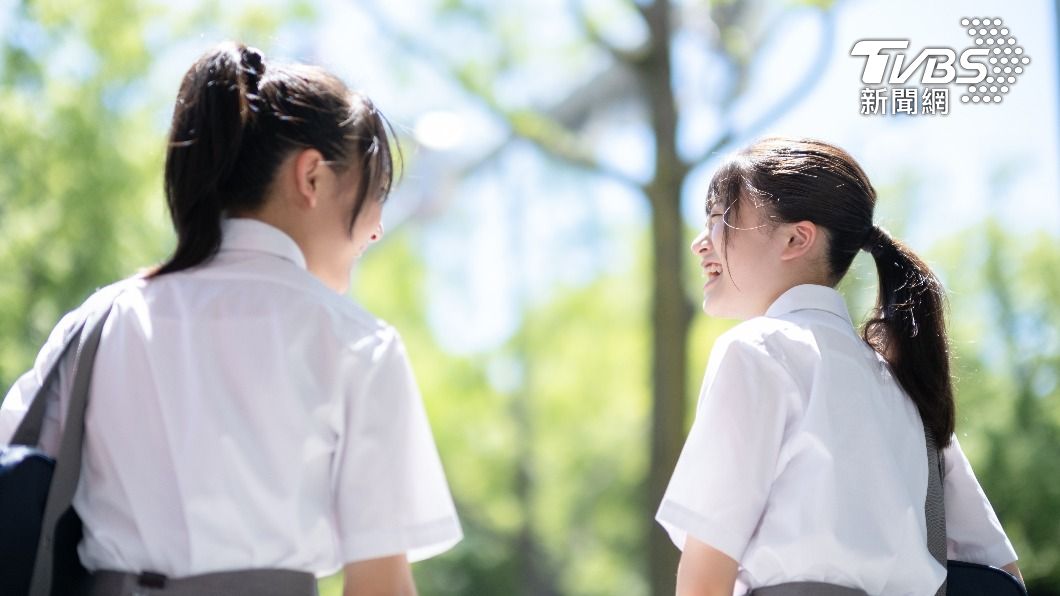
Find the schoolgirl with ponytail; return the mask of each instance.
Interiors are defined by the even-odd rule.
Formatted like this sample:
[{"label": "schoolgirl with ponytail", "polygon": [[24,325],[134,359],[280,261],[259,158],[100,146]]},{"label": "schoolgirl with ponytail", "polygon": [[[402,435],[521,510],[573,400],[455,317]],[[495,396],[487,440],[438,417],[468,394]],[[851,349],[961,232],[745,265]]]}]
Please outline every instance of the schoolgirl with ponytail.
[{"label": "schoolgirl with ponytail", "polygon": [[[0,441],[5,443],[42,383],[45,364],[62,356],[58,383],[45,388],[40,397],[61,403],[69,389],[73,358],[60,352],[71,325],[104,302],[114,301],[97,353],[85,421],[82,473],[73,504],[84,523],[80,560],[91,574],[82,591],[91,595],[171,594],[296,595],[316,593],[315,576],[345,570],[345,594],[415,594],[409,563],[442,552],[461,539],[461,530],[408,358],[398,332],[345,297],[352,269],[367,246],[382,236],[381,210],[393,180],[391,127],[369,99],[319,67],[268,61],[258,49],[227,42],[203,54],[183,76],[174,110],[165,162],[164,191],[177,239],[172,256],[145,274],[104,289],[58,324],[32,370],[17,382],[0,410]],[[49,407],[41,447],[56,452],[62,407]]]},{"label": "schoolgirl with ponytail", "polygon": [[[708,315],[743,320],[715,341],[694,421],[656,518],[683,552],[678,572],[678,594],[847,595],[935,594],[946,578],[945,554],[929,550],[925,508],[928,486],[927,452],[932,443],[943,450],[946,529],[950,557],[998,566],[1019,575],[1015,554],[954,435],[955,405],[945,324],[945,294],[941,283],[920,257],[873,222],[876,194],[865,172],[849,154],[834,145],[811,139],[765,138],[732,155],[716,170],[706,196],[707,225],[690,246],[705,275],[703,308]],[[871,253],[880,279],[878,302],[859,334],[836,287],[861,249]]]}]

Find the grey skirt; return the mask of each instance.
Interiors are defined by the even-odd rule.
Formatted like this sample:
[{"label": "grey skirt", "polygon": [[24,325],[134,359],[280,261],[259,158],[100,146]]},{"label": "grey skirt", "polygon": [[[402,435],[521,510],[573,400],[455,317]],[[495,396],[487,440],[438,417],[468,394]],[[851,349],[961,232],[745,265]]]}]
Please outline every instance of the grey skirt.
[{"label": "grey skirt", "polygon": [[317,596],[316,579],[312,574],[298,571],[266,569],[218,572],[172,579],[158,574],[150,573],[135,574],[111,571],[94,572],[82,591],[83,596],[311,596]]},{"label": "grey skirt", "polygon": [[860,589],[815,582],[793,582],[755,589],[750,592],[751,596],[869,596],[866,592]]}]

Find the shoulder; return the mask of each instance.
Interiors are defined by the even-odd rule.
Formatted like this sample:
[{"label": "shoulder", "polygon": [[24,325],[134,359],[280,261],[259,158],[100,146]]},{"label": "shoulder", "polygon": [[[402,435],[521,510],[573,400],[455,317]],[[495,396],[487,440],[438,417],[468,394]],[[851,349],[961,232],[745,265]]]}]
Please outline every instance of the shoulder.
[{"label": "shoulder", "polygon": [[817,350],[816,343],[813,332],[805,326],[793,321],[781,318],[758,316],[742,322],[722,334],[715,342],[712,355],[733,351],[766,357],[776,358],[786,353],[802,351],[808,349]]},{"label": "shoulder", "polygon": [[386,321],[370,312],[361,305],[347,296],[339,294],[320,284],[307,289],[307,299],[334,325],[334,329],[342,343],[352,350],[358,352],[368,351],[372,352],[401,345],[400,337],[396,329]]},{"label": "shoulder", "polygon": [[98,288],[83,301],[79,306],[68,312],[60,320],[53,331],[53,337],[49,341],[58,337],[67,337],[77,328],[78,324],[95,313],[101,312],[111,305],[121,302],[123,293],[141,288],[148,282],[140,276],[132,276]]},{"label": "shoulder", "polygon": [[189,316],[197,310],[188,308],[188,304],[199,303],[208,306],[214,318],[235,317],[268,317],[284,335],[293,341],[307,341],[319,347],[327,346],[328,350],[361,352],[374,350],[394,343],[398,338],[396,329],[346,295],[337,293],[307,271],[293,267],[279,267],[264,274],[259,271],[248,272],[235,268],[214,267],[195,271],[173,273],[143,282],[138,292],[130,292],[130,301],[138,300],[156,304],[146,310],[167,310],[173,316]]},{"label": "shoulder", "polygon": [[794,321],[778,318],[761,316],[744,321],[722,334],[715,342],[711,352],[707,370],[708,379],[720,375],[747,378],[752,377],[769,378],[806,390],[822,357],[812,330]]},{"label": "shoulder", "polygon": [[305,283],[290,289],[294,295],[286,298],[298,302],[298,309],[307,314],[306,321],[316,321],[318,327],[315,332],[330,338],[338,349],[350,356],[361,366],[377,367],[388,361],[401,361],[406,358],[405,349],[399,331],[388,322],[372,313],[347,295],[338,294],[313,277]]},{"label": "shoulder", "polygon": [[721,335],[714,343],[701,389],[697,417],[701,414],[712,416],[719,420],[728,420],[741,411],[749,416],[762,416],[762,411],[755,409],[766,408],[773,412],[797,412],[808,387],[807,379],[813,377],[813,365],[805,366],[797,351],[803,330],[797,326],[782,320],[759,317],[742,322]]},{"label": "shoulder", "polygon": [[386,353],[403,350],[400,337],[396,329],[386,321],[372,313],[347,295],[337,293],[314,277],[307,274],[300,284],[283,284],[284,288],[273,293],[271,297],[285,313],[298,313],[294,324],[306,331],[325,337],[334,342],[337,348],[353,353],[361,361],[378,361]]},{"label": "shoulder", "polygon": [[144,283],[138,276],[118,281],[96,289],[80,304],[62,316],[53,328],[44,344],[39,351],[35,360],[34,367],[42,375],[52,368],[59,359],[70,352],[65,349],[83,322],[93,314],[101,312],[117,300],[120,294],[128,288]]}]

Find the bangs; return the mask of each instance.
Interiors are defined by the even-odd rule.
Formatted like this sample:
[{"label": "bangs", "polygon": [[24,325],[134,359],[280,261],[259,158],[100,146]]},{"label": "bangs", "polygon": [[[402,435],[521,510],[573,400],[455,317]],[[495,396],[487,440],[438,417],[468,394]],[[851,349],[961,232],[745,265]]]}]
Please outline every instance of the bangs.
[{"label": "bangs", "polygon": [[739,156],[731,156],[717,169],[709,184],[705,204],[705,212],[707,216],[716,208],[720,209],[724,212],[738,209],[736,205],[745,185],[745,178]]},{"label": "bangs", "polygon": [[360,186],[359,202],[371,198],[381,202],[385,201],[393,187],[396,178],[394,153],[397,153],[398,165],[402,165],[403,157],[392,125],[367,97],[355,93],[351,98],[351,115],[346,125],[354,130],[351,140],[356,147],[361,159],[363,176]]},{"label": "bangs", "polygon": [[369,200],[386,201],[394,185],[396,176],[394,153],[397,154],[399,167],[403,165],[403,157],[392,125],[367,97],[357,93],[351,93],[349,102],[351,106],[350,115],[342,125],[350,131],[347,137],[348,143],[354,148],[361,166],[357,194],[349,224],[351,232],[364,204]]}]

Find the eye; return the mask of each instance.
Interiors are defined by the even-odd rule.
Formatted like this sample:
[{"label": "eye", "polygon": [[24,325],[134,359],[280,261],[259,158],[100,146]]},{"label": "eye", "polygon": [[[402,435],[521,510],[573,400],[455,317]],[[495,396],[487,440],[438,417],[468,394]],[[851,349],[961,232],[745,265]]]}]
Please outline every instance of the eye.
[{"label": "eye", "polygon": [[717,222],[721,220],[723,214],[719,212],[715,213],[711,213],[708,217],[708,222],[710,226],[714,226]]}]

